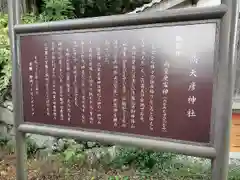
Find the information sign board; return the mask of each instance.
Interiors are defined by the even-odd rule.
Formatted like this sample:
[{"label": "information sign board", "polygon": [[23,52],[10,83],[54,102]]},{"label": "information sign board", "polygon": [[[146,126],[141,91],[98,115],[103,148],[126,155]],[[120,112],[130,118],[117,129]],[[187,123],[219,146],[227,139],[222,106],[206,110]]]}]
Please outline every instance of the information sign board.
[{"label": "information sign board", "polygon": [[30,122],[77,127],[126,133],[167,138],[190,141],[209,143],[210,136],[213,78],[213,70],[215,51],[217,21],[191,24],[139,26],[120,28],[74,32],[63,32],[20,36],[20,47],[23,89],[24,120]]}]

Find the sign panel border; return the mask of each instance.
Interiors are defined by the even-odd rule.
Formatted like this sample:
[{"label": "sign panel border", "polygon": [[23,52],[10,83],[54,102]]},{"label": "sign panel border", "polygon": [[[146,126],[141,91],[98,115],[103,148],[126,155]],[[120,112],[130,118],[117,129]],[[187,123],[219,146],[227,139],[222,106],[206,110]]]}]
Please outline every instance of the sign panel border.
[{"label": "sign panel border", "polygon": [[[214,47],[213,78],[213,83],[212,98],[215,91],[214,87],[216,83],[214,74],[216,74],[216,64],[218,63],[217,59],[219,50],[219,43],[218,41],[219,37],[220,19],[212,19],[208,20],[195,20],[176,22],[157,23],[151,24],[141,25],[137,25],[121,26],[121,25],[113,27],[101,28],[87,29],[81,30],[63,31],[43,32],[18,34],[17,37],[19,44],[20,42],[20,38],[24,36],[45,35],[50,35],[68,34],[77,33],[100,32],[106,32],[114,30],[118,31],[125,30],[130,30],[155,27],[161,27],[182,26],[202,24],[215,24],[215,40]],[[72,128],[73,130],[86,131],[98,133],[107,133],[112,136],[116,135],[124,137],[128,136],[132,136],[137,138],[152,139],[160,141],[169,142],[173,142],[191,145],[200,146],[213,147],[213,133],[214,117],[211,117],[209,124],[210,124],[210,138],[208,143],[203,143],[191,141],[177,140],[177,139],[157,137],[141,135],[134,134],[128,133],[124,133],[111,131],[91,129],[87,129],[79,127],[74,128],[74,127],[63,126],[55,125],[50,125],[42,123],[36,123],[24,122],[24,124],[28,124],[43,125],[47,127],[55,127],[63,129],[67,128],[70,132]],[[21,57],[19,48],[18,47],[19,61],[19,77],[21,78],[20,82],[22,82],[21,63]],[[21,105],[23,110],[23,88],[21,83],[20,85],[20,89],[18,93],[21,98]],[[212,100],[212,110],[214,105]]]}]

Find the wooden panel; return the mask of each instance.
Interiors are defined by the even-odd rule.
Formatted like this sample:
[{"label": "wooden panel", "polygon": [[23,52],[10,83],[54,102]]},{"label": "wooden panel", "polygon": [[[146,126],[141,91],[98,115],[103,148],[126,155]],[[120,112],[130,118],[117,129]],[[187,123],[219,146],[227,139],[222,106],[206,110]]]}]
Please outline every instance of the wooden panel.
[{"label": "wooden panel", "polygon": [[232,123],[233,125],[238,126],[240,127],[240,118],[239,120],[237,119],[234,120],[233,118]]},{"label": "wooden panel", "polygon": [[240,152],[240,114],[233,114],[232,117],[232,125],[231,129],[230,144],[230,152]]},{"label": "wooden panel", "polygon": [[232,126],[231,131],[231,135],[238,136],[236,135],[240,135],[240,129],[239,131],[240,127],[240,126],[238,127],[236,127]]}]

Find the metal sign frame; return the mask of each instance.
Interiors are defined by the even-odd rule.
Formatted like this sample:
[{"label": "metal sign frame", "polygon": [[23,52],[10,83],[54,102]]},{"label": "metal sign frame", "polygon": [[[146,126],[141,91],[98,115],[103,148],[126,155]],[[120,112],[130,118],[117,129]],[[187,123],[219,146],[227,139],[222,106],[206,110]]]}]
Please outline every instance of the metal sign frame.
[{"label": "metal sign frame", "polygon": [[[136,146],[144,148],[153,149],[160,151],[173,152],[188,155],[212,159],[212,180],[227,180],[229,155],[229,150],[230,126],[232,111],[232,99],[234,86],[236,37],[237,36],[238,4],[238,0],[222,0],[222,4],[218,6],[201,8],[175,9],[161,12],[148,13],[129,15],[123,15],[72,20],[60,21],[47,23],[20,25],[20,0],[8,0],[9,29],[9,33],[11,45],[13,72],[12,80],[13,86],[14,115],[16,132],[16,150],[17,180],[26,180],[27,176],[25,163],[26,158],[25,137],[26,133],[38,134],[87,140],[113,143]],[[217,56],[214,63],[214,77],[212,111],[211,123],[212,121],[211,140],[210,144],[200,144],[184,143],[176,141],[170,141],[165,139],[143,138],[139,136],[127,136],[125,135],[101,132],[95,132],[78,129],[28,123],[24,122],[23,111],[21,68],[19,52],[20,44],[19,39],[19,35],[30,33],[48,32],[57,31],[66,31],[82,29],[99,28],[106,28],[137,25],[144,25],[158,23],[175,23],[180,22],[210,20],[219,20],[219,40],[217,50]]]},{"label": "metal sign frame", "polygon": [[[219,43],[218,40],[219,36],[220,20],[218,19],[214,19],[212,20],[195,20],[176,22],[168,23],[164,23],[137,25],[124,26],[118,25],[118,27],[99,28],[78,30],[59,31],[45,32],[37,32],[31,33],[29,32],[18,35],[18,38],[23,39],[28,36],[33,38],[36,36],[43,36],[41,37],[47,36],[50,34],[51,36],[58,35],[62,35],[62,36],[70,34],[74,35],[75,34],[82,34],[103,32],[110,33],[115,31],[119,31],[123,32],[125,31],[142,29],[147,28],[164,28],[171,27],[169,28],[184,26],[194,26],[200,25],[213,24],[215,27],[215,35],[214,48],[213,52],[214,56],[213,57],[214,63],[217,62],[218,48]],[[158,140],[173,142],[177,142],[183,144],[190,145],[207,146],[207,147],[211,146],[212,142],[211,140],[212,138],[211,134],[213,134],[214,129],[213,131],[214,119],[211,118],[211,123],[209,127],[210,129],[208,130],[209,140],[206,142],[199,142],[183,140],[180,140],[172,138],[167,138],[156,136],[151,136],[151,139]],[[85,128],[78,127],[74,128],[71,125],[71,128],[67,127],[70,131],[74,129],[75,130],[79,131],[79,130],[95,132],[102,132],[105,134],[107,133],[113,135],[122,135],[134,137],[134,136],[143,139],[149,139],[149,136],[145,135],[140,135],[118,132],[109,131],[105,130],[100,130]],[[22,62],[20,66],[23,66],[23,61],[24,57],[19,57],[19,61]],[[21,79],[25,75],[20,75]],[[27,117],[25,117],[25,121],[27,122]],[[21,97],[25,96],[22,93]],[[48,127],[53,127],[50,125],[48,125]],[[207,155],[200,155],[204,157]],[[38,123],[40,126],[41,127],[41,123]],[[204,154],[204,150],[202,153]],[[22,101],[24,101],[23,98]],[[24,82],[23,85],[24,87]],[[212,96],[211,99],[212,101]],[[58,125],[53,125],[56,126]]]}]

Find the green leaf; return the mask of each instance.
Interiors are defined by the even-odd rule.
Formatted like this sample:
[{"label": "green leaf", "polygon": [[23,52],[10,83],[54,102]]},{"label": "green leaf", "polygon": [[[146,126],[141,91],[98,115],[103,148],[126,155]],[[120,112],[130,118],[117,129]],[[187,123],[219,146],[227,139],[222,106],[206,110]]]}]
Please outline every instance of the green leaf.
[{"label": "green leaf", "polygon": [[[107,5],[106,7],[105,1],[101,0],[96,0],[96,4],[100,12],[103,12],[107,10]],[[116,0],[116,1],[117,1],[118,0]]]},{"label": "green leaf", "polygon": [[73,159],[71,158],[75,155],[75,151],[71,150],[68,150],[68,149],[64,151],[65,159],[65,161],[69,161],[71,159]]}]

